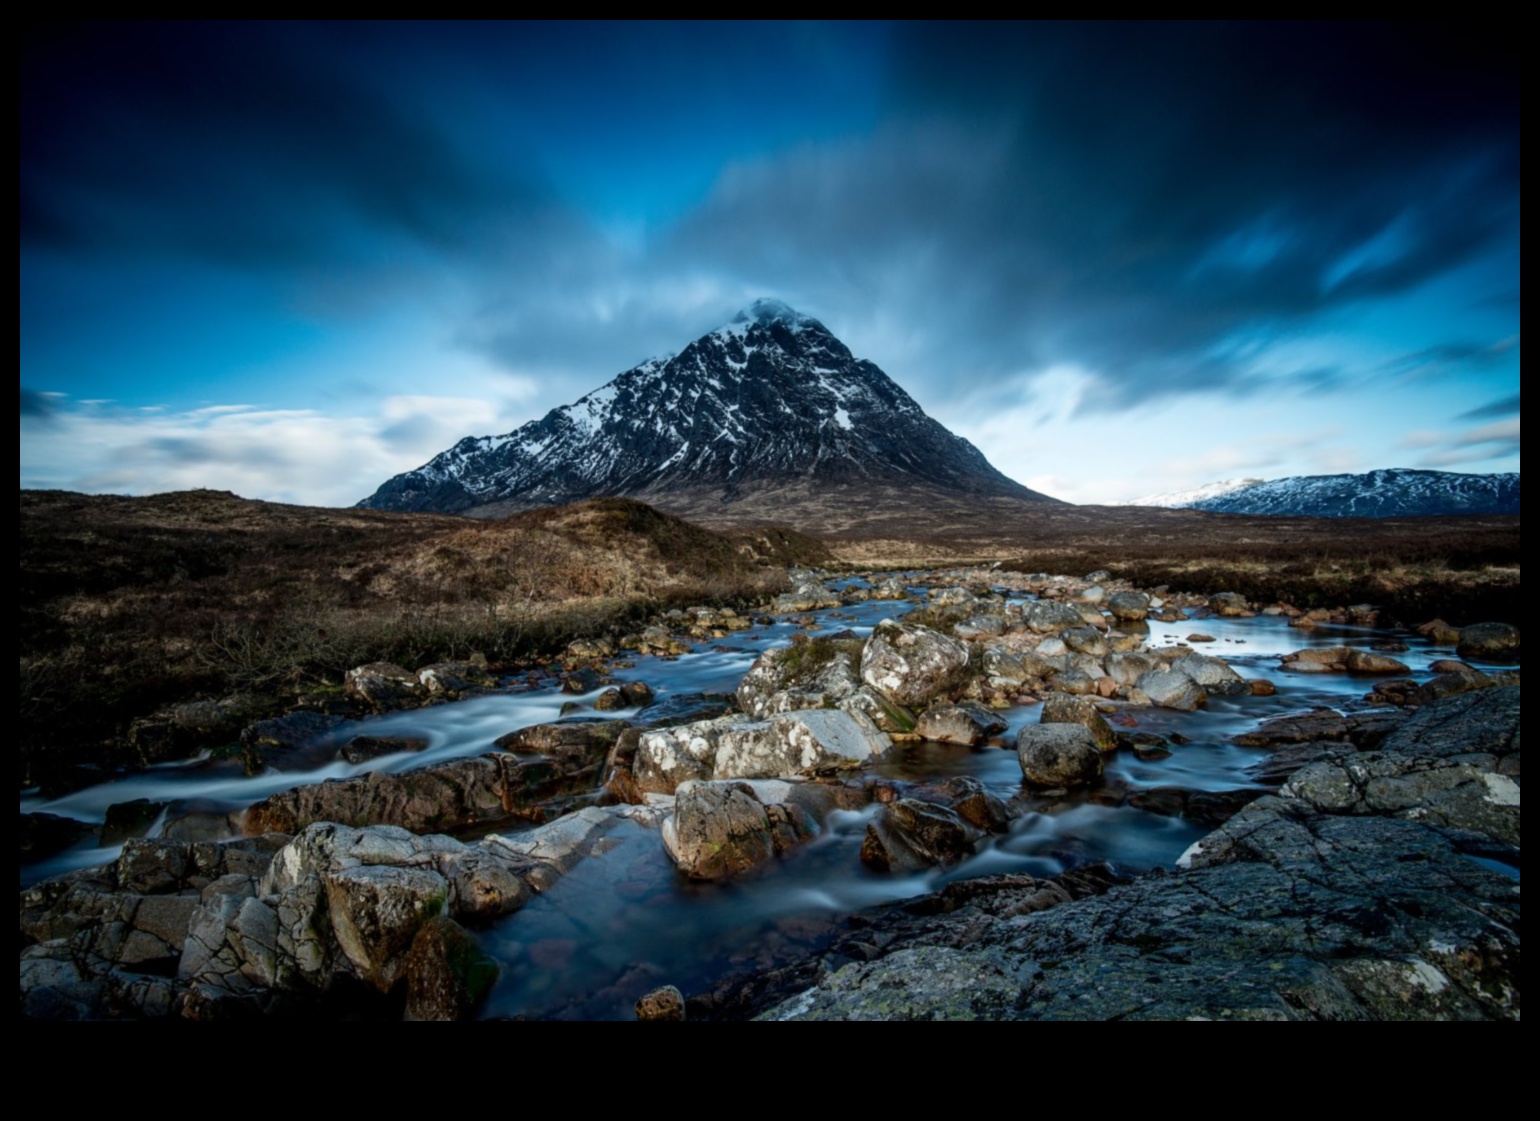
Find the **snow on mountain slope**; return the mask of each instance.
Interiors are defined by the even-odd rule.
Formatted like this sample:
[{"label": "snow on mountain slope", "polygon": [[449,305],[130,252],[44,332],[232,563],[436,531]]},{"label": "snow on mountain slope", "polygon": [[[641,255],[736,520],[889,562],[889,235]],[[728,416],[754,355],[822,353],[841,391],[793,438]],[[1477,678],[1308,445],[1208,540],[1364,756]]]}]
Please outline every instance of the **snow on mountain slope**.
[{"label": "snow on mountain slope", "polygon": [[728,503],[743,484],[782,480],[915,482],[956,491],[1050,501],[998,473],[976,448],[935,421],[876,365],[858,359],[818,321],[774,300],[760,300],[722,327],[690,343],[679,354],[642,363],[589,394],[503,436],[467,437],[422,467],[390,479],[359,506],[383,509],[460,512],[497,503],[534,506],[603,495],[662,494],[674,489],[715,487]]},{"label": "snow on mountain slope", "polygon": [[[1335,517],[1378,517],[1468,514],[1518,514],[1520,510],[1520,474],[1473,474],[1393,468],[1358,474],[1289,477],[1264,482],[1218,483],[1189,492],[1151,496],[1132,504],[1183,507],[1222,513]],[[1203,496],[1200,491],[1223,487],[1218,493]]]}]

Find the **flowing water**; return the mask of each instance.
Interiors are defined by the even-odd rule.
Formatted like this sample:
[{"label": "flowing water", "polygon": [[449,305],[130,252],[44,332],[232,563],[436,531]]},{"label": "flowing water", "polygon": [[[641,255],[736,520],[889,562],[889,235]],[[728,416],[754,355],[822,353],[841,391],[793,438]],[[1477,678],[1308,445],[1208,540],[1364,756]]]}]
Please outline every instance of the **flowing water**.
[{"label": "flowing water", "polygon": [[[1051,876],[1079,863],[1104,859],[1124,873],[1170,864],[1208,828],[1109,801],[1093,792],[1042,802],[961,865],[920,875],[884,875],[865,870],[857,856],[870,810],[836,813],[816,839],[758,874],[727,884],[692,884],[674,871],[654,830],[628,825],[615,834],[616,849],[589,860],[481,937],[504,968],[485,1013],[570,1018],[630,1018],[636,997],[661,983],[695,991],[722,974],[764,966],[821,943],[838,917],[880,903],[911,897],[959,878],[1014,871]],[[1269,717],[1321,705],[1350,706],[1364,695],[1368,681],[1343,675],[1294,675],[1279,671],[1278,655],[1310,645],[1370,645],[1392,636],[1386,631],[1346,627],[1288,628],[1283,618],[1264,617],[1149,624],[1149,647],[1179,644],[1197,630],[1216,639],[1193,649],[1223,658],[1245,678],[1267,677],[1279,687],[1276,696],[1213,697],[1204,711],[1130,709],[1138,730],[1187,737],[1167,758],[1143,760],[1124,750],[1109,757],[1106,785],[1134,792],[1156,787],[1222,792],[1255,786],[1247,770],[1261,753],[1229,744],[1229,738]],[[339,743],[357,734],[426,738],[427,749],[353,765],[339,761],[313,772],[245,776],[238,761],[201,759],[154,767],[51,800],[24,791],[21,812],[39,811],[100,824],[109,806],[135,799],[196,803],[202,808],[234,812],[278,790],[375,769],[402,770],[488,750],[494,738],[519,728],[558,719],[563,702],[595,699],[562,694],[554,677],[538,685],[348,723],[335,734]],[[802,628],[782,621],[700,643],[679,659],[640,657],[613,677],[648,682],[662,701],[676,694],[732,691],[757,656]],[[1021,772],[1014,751],[920,743],[900,745],[874,773],[911,781],[970,774],[1003,799],[1021,793]],[[815,613],[818,630],[868,633],[878,620],[910,610],[908,603],[874,602]],[[22,883],[111,860],[119,848],[87,843],[21,870]],[[1452,654],[1414,635],[1394,635],[1411,648],[1395,655],[1421,677],[1432,660]],[[1041,713],[1031,706],[1008,710],[1005,743]]]}]

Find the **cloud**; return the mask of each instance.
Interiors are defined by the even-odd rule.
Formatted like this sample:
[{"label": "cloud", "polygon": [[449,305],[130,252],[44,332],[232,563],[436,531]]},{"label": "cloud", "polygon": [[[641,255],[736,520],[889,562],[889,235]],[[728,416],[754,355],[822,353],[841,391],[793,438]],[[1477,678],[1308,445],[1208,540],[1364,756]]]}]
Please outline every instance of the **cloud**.
[{"label": "cloud", "polygon": [[485,402],[464,398],[385,397],[370,414],[331,416],[312,410],[266,410],[220,405],[181,412],[155,412],[60,402],[47,426],[23,426],[21,487],[66,489],[95,493],[154,493],[206,486],[270,500],[329,506],[349,506],[369,494],[389,476],[418,466],[469,432],[505,431],[514,426],[509,418],[495,415]]},{"label": "cloud", "polygon": [[1509,457],[1518,458],[1521,450],[1521,416],[1512,417],[1466,430],[1442,440],[1443,450],[1430,453],[1419,460],[1417,466],[1437,468]]},{"label": "cloud", "polygon": [[1519,414],[1521,410],[1521,393],[1515,393],[1509,396],[1495,400],[1484,405],[1460,414],[1457,419],[1470,420],[1504,417]]},{"label": "cloud", "polygon": [[19,413],[23,422],[31,421],[35,422],[46,421],[52,418],[56,411],[57,394],[34,391],[22,386],[19,392]]}]

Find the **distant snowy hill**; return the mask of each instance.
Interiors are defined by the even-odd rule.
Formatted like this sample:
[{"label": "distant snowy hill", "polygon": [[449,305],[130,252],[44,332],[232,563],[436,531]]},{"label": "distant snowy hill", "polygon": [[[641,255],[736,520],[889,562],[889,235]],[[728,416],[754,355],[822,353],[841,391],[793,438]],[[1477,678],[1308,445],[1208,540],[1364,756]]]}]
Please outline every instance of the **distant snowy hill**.
[{"label": "distant snowy hill", "polygon": [[1190,489],[1153,494],[1129,501],[1126,505],[1151,507],[1182,508],[1193,507],[1204,501],[1261,484],[1264,480],[1253,478],[1216,481]]},{"label": "distant snowy hill", "polygon": [[619,375],[600,388],[503,436],[467,437],[425,465],[390,479],[359,505],[379,509],[490,513],[604,495],[626,495],[653,501],[687,493],[692,501],[731,504],[750,489],[762,505],[779,488],[796,484],[799,494],[833,485],[849,495],[877,485],[887,494],[911,485],[946,494],[1005,497],[1033,502],[1055,502],[1001,475],[975,447],[934,420],[876,365],[857,358],[818,321],[774,300],[760,300],[726,325],[692,342],[677,355],[653,359]]},{"label": "distant snowy hill", "polygon": [[1392,468],[1357,474],[1289,477],[1270,481],[1240,480],[1217,483],[1185,492],[1148,496],[1129,505],[1182,507],[1221,513],[1334,517],[1376,517],[1471,514],[1520,514],[1520,473],[1473,474]]}]

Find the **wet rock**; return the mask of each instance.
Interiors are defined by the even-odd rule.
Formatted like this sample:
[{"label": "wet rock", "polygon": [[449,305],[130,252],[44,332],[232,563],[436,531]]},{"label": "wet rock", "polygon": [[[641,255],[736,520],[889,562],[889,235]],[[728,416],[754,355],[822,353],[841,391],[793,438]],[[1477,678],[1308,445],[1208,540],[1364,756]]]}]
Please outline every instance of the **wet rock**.
[{"label": "wet rock", "polygon": [[1518,627],[1502,623],[1480,623],[1464,627],[1459,633],[1457,653],[1463,659],[1503,663],[1517,662],[1520,654],[1520,636]]},{"label": "wet rock", "polygon": [[338,749],[334,733],[345,721],[341,717],[301,711],[247,726],[241,733],[241,756],[248,774],[256,775],[269,768],[281,772],[312,770],[325,765],[336,757]]},{"label": "wet rock", "polygon": [[138,762],[145,765],[187,757],[208,746],[235,742],[246,725],[275,711],[273,702],[254,696],[240,694],[215,700],[200,700],[174,705],[149,717],[135,720],[129,729],[128,738]]},{"label": "wet rock", "polygon": [[1018,734],[1017,743],[1018,755],[1025,779],[1038,786],[1057,788],[1070,788],[1087,785],[1098,781],[1102,772],[1102,753],[1092,733],[1079,723],[1052,723],[1024,726]]},{"label": "wet rock", "polygon": [[854,693],[838,702],[838,707],[854,716],[868,720],[882,732],[890,734],[907,734],[915,731],[917,722],[914,713],[906,707],[895,703],[868,686],[864,685]]},{"label": "wet rock", "polygon": [[1054,694],[1045,699],[1040,718],[1042,724],[1074,724],[1085,728],[1091,735],[1099,751],[1107,752],[1115,750],[1118,745],[1117,736],[1092,701],[1082,697],[1060,694]]},{"label": "wet rock", "polygon": [[663,699],[652,702],[633,718],[636,723],[647,728],[660,728],[719,718],[737,711],[737,703],[734,694],[710,693],[690,693],[686,694],[672,694]]},{"label": "wet rock", "polygon": [[407,996],[405,1019],[417,1021],[455,1021],[469,1019],[496,982],[500,967],[468,931],[447,917],[440,915],[427,919],[414,937],[406,962]]},{"label": "wet rock", "polygon": [[619,736],[629,725],[624,720],[567,720],[526,727],[500,737],[493,743],[504,751],[538,754],[556,761],[564,772],[574,772],[597,765],[604,760]]},{"label": "wet rock", "polygon": [[645,732],[639,739],[634,766],[637,787],[644,792],[672,793],[681,782],[694,779],[773,778],[857,766],[888,750],[892,741],[862,715],[832,708],[780,714],[764,722],[737,716]]},{"label": "wet rock", "polygon": [[1186,642],[1196,644],[1212,643],[1216,640],[1214,636],[1202,633],[1194,633],[1186,636]]},{"label": "wet rock", "polygon": [[422,751],[430,744],[427,739],[412,737],[377,737],[364,735],[353,737],[342,746],[341,755],[349,763],[358,764],[390,755]]},{"label": "wet rock", "polygon": [[655,693],[651,686],[644,682],[624,682],[620,687],[621,697],[626,706],[643,707],[653,705],[655,698]]},{"label": "wet rock", "polygon": [[861,655],[860,674],[862,680],[897,704],[909,706],[923,705],[960,684],[969,667],[969,650],[965,643],[927,628],[882,620],[873,631]]},{"label": "wet rock", "polygon": [[57,815],[45,813],[22,813],[20,828],[20,851],[22,864],[40,860],[70,847],[94,832],[93,827],[85,823]]},{"label": "wet rock", "polygon": [[1460,630],[1450,625],[1442,619],[1437,619],[1417,627],[1418,632],[1427,638],[1436,645],[1443,646],[1456,646],[1460,640]]},{"label": "wet rock", "polygon": [[1100,658],[1107,654],[1107,646],[1104,636],[1094,627],[1083,626],[1067,628],[1059,635],[1069,651]]},{"label": "wet rock", "polygon": [[1201,686],[1185,673],[1175,669],[1151,671],[1141,675],[1136,682],[1136,688],[1147,696],[1154,705],[1184,711],[1194,711],[1207,703],[1207,694]]},{"label": "wet rock", "polygon": [[1067,627],[1077,627],[1083,624],[1084,620],[1079,611],[1067,604],[1051,600],[1034,600],[1025,605],[1023,612],[1023,623],[1031,630],[1038,633],[1056,633]]},{"label": "wet rock", "polygon": [[351,826],[392,825],[418,832],[450,832],[526,813],[540,802],[564,791],[572,782],[590,786],[583,771],[567,777],[556,763],[545,760],[522,760],[508,753],[495,753],[474,758],[453,760],[416,770],[390,774],[377,771],[351,778],[308,785],[275,794],[247,809],[242,828],[248,835],[272,832],[294,833],[316,822],[332,822]]},{"label": "wet rock", "polygon": [[985,835],[983,830],[968,822],[948,807],[914,799],[902,799],[882,806],[867,827],[860,853],[861,862],[879,871],[904,872],[954,864],[972,854],[976,843]]},{"label": "wet rock", "polygon": [[1241,746],[1271,748],[1294,744],[1318,742],[1347,742],[1361,748],[1371,748],[1378,745],[1407,718],[1404,712],[1383,710],[1357,713],[1346,716],[1330,708],[1318,708],[1307,713],[1278,717],[1265,721],[1253,731],[1236,735],[1231,742]]},{"label": "wet rock", "polygon": [[571,694],[585,694],[600,688],[605,682],[604,676],[594,669],[584,667],[571,671],[562,680],[561,685],[562,691]]},{"label": "wet rock", "polygon": [[1449,673],[1441,673],[1418,685],[1406,698],[1408,704],[1423,705],[1465,692],[1490,687],[1496,683],[1490,676],[1477,672],[1460,671]]},{"label": "wet rock", "polygon": [[1131,591],[1122,591],[1114,594],[1108,599],[1108,608],[1113,618],[1123,621],[1138,621],[1146,618],[1150,608],[1150,597],[1141,592]]},{"label": "wet rock", "polygon": [[1209,695],[1240,695],[1250,693],[1250,684],[1225,662],[1220,659],[1193,653],[1179,658],[1171,664],[1171,670],[1184,674],[1195,682]]},{"label": "wet rock", "polygon": [[862,684],[854,666],[859,655],[859,640],[840,640],[830,637],[810,638],[799,633],[790,646],[768,650],[757,659],[741,680],[736,694],[740,710],[758,720],[776,713],[813,708],[831,707],[857,691]]},{"label": "wet rock", "polygon": [[776,596],[772,602],[772,611],[779,613],[807,612],[821,609],[841,606],[840,598],[821,584],[810,582],[799,586],[796,591]]},{"label": "wet rock", "polygon": [[594,703],[594,709],[601,711],[612,711],[626,706],[619,688],[613,687],[603,691]]},{"label": "wet rock", "polygon": [[1351,651],[1346,661],[1347,671],[1354,674],[1388,676],[1408,674],[1410,670],[1408,666],[1396,659],[1383,654],[1356,649]]},{"label": "wet rock", "polygon": [[676,986],[668,985],[652,990],[637,1000],[635,1007],[636,1020],[641,1021],[683,1021],[687,1018],[684,996]]},{"label": "wet rock", "polygon": [[428,689],[415,674],[396,664],[385,662],[376,662],[352,668],[344,674],[344,690],[378,711],[385,711],[419,701],[427,695]]},{"label": "wet rock", "polygon": [[454,697],[491,685],[492,680],[484,665],[468,661],[435,663],[421,668],[416,672],[419,682],[426,688],[430,695]]},{"label": "wet rock", "polygon": [[1516,847],[1520,844],[1520,788],[1512,778],[1494,773],[1490,768],[1456,760],[1404,754],[1369,752],[1311,763],[1294,774],[1279,791],[1284,797],[1295,799],[1322,813],[1398,817],[1480,833]]},{"label": "wet rock", "polygon": [[915,733],[928,740],[967,745],[982,744],[992,737],[1003,733],[1007,727],[1006,721],[993,711],[979,704],[964,703],[933,707],[922,713],[914,728]]},{"label": "wet rock", "polygon": [[1228,592],[1222,592],[1208,597],[1208,604],[1211,611],[1223,617],[1246,617],[1252,614],[1252,608],[1246,598],[1238,593]]},{"label": "wet rock", "polygon": [[102,845],[118,844],[131,837],[142,837],[156,821],[167,806],[167,802],[145,799],[137,799],[127,802],[113,804],[107,808],[101,832]]},{"label": "wet rock", "polygon": [[1115,652],[1107,655],[1104,663],[1106,672],[1118,685],[1134,686],[1142,675],[1162,667],[1164,663],[1156,656],[1150,653],[1130,652]]},{"label": "wet rock", "polygon": [[736,875],[765,863],[815,834],[817,828],[802,808],[784,803],[766,806],[747,782],[689,781],[676,789],[674,814],[663,823],[662,834],[664,846],[682,872],[694,879],[715,880]]},{"label": "wet rock", "polygon": [[570,642],[566,649],[567,656],[572,659],[583,660],[602,660],[613,656],[616,652],[614,644],[607,638],[602,636],[597,638],[577,639]]}]

